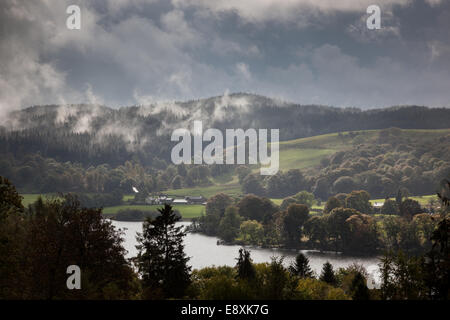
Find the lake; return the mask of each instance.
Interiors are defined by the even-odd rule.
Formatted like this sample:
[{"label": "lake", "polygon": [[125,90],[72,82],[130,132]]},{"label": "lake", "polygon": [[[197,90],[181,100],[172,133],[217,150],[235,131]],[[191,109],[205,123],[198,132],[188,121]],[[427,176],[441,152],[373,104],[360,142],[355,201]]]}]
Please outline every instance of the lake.
[{"label": "lake", "polygon": [[[198,269],[213,265],[218,266],[224,265],[231,266],[235,266],[238,254],[238,250],[242,247],[237,245],[217,245],[218,238],[204,235],[197,233],[188,233],[184,240],[185,244],[185,252],[190,258],[189,263],[194,269]],[[301,250],[309,259],[311,268],[316,274],[320,274],[323,264],[328,260],[336,270],[340,267],[346,267],[354,263],[364,266],[378,287],[379,281],[379,269],[378,265],[380,262],[377,257],[351,257],[333,253],[323,253],[307,250]],[[290,265],[294,260],[298,250],[271,249],[254,247],[246,247],[251,253],[251,257],[255,263],[270,262],[272,256],[285,256],[284,262],[286,266]],[[137,256],[136,243],[136,232],[142,232],[142,222],[111,221],[116,228],[120,228],[124,233],[124,247],[128,251],[127,258]],[[177,225],[187,226],[191,222],[178,222]]]}]

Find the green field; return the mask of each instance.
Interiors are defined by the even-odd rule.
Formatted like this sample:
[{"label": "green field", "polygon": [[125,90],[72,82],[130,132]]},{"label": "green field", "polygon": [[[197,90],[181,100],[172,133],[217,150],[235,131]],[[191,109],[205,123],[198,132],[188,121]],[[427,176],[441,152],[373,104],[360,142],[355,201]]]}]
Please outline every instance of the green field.
[{"label": "green field", "polygon": [[349,145],[339,137],[337,133],[323,135],[280,142],[280,170],[297,169],[302,169],[317,166],[322,159],[338,151],[347,149]]},{"label": "green field", "polygon": [[[190,219],[201,216],[205,211],[205,206],[201,205],[174,205],[173,208],[181,213],[183,219]],[[121,206],[105,207],[103,210],[103,214],[108,215],[114,215],[119,211],[125,209],[132,209],[144,211],[157,211],[157,209],[162,207],[162,205],[119,205]]]},{"label": "green field", "polygon": [[38,197],[42,195],[36,194],[22,194],[21,196],[23,197],[22,202],[22,204],[26,207],[30,204],[34,203],[38,198]]},{"label": "green field", "polygon": [[279,206],[282,204],[283,199],[271,198],[270,200],[275,204]]},{"label": "green field", "polygon": [[172,189],[165,191],[160,192],[172,196],[179,197],[184,196],[202,196],[208,198],[218,193],[224,193],[232,196],[236,194],[236,196],[241,194],[241,188],[239,184],[235,182],[227,184],[220,184],[203,187],[199,187],[176,189]]},{"label": "green field", "polygon": [[320,164],[320,160],[336,152],[336,150],[330,149],[300,149],[291,148],[291,149],[280,150],[280,166],[281,170],[296,169],[302,169],[314,166]]},{"label": "green field", "polygon": [[52,194],[21,194],[22,198],[23,196],[22,202],[23,206],[27,207],[28,205],[34,203],[41,195],[44,200],[47,199],[60,198],[56,195]]},{"label": "green field", "polygon": [[123,197],[123,201],[126,201],[133,200],[135,196],[134,194],[127,194],[129,195],[124,195]]}]

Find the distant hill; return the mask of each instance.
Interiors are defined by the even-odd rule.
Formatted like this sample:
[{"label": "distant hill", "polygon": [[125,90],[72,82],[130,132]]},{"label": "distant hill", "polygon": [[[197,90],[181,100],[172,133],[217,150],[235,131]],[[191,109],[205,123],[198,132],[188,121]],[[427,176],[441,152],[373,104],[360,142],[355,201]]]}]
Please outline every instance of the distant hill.
[{"label": "distant hill", "polygon": [[237,93],[212,98],[182,102],[162,102],[144,106],[133,106],[116,109],[93,105],[36,106],[11,113],[9,117],[0,122],[0,153],[11,153],[18,157],[22,157],[31,152],[38,152],[45,157],[50,157],[60,161],[68,161],[79,162],[86,166],[107,163],[114,166],[123,163],[127,160],[138,159],[147,165],[158,167],[158,160],[170,161],[171,144],[169,137],[173,129],[190,127],[194,120],[203,120],[205,128],[212,127],[220,129],[233,128],[280,128],[280,139],[284,141],[336,132],[378,129],[393,127],[408,129],[441,129],[450,127],[450,109],[415,106],[394,107],[364,111],[354,108],[343,109],[325,106],[296,104],[251,94]]}]

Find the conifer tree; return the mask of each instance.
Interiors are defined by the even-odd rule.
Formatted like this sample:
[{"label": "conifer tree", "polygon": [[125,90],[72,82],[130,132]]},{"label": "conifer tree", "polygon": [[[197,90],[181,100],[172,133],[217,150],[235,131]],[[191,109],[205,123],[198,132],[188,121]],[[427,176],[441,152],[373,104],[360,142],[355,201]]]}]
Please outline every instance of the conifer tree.
[{"label": "conifer tree", "polygon": [[289,271],[293,274],[302,278],[311,278],[313,277],[313,273],[309,265],[309,260],[303,253],[299,253],[296,257],[295,262],[290,266]]},{"label": "conifer tree", "polygon": [[321,275],[320,276],[320,280],[325,282],[331,285],[336,285],[336,277],[333,268],[333,266],[327,261],[323,266]]},{"label": "conifer tree", "polygon": [[149,218],[144,222],[143,233],[138,236],[138,255],[136,259],[139,272],[142,277],[143,289],[144,298],[156,299],[167,298],[179,298],[183,297],[186,289],[190,283],[190,273],[191,267],[187,265],[189,258],[185,255],[184,248],[183,239],[186,234],[182,229],[183,227],[175,225],[180,219],[169,204],[165,204],[163,208],[157,210],[161,213],[153,221]]},{"label": "conifer tree", "polygon": [[252,279],[255,277],[256,273],[254,266],[250,257],[250,252],[246,250],[241,248],[239,251],[239,257],[236,259],[238,260],[236,265],[238,278],[243,279]]}]

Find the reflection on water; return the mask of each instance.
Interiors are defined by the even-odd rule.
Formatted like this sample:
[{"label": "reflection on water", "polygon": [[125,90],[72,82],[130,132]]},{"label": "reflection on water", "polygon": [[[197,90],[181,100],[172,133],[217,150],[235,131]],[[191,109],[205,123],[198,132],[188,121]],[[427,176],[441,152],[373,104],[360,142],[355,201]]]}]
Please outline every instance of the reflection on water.
[{"label": "reflection on water", "polygon": [[[235,266],[236,260],[240,246],[234,245],[217,245],[218,238],[203,235],[196,233],[188,233],[185,239],[185,252],[191,258],[189,264],[195,269],[199,269],[205,267],[214,265],[218,266],[222,265]],[[344,256],[338,254],[328,253],[321,253],[313,251],[302,251],[310,260],[311,269],[319,275],[323,265],[328,260],[336,270],[340,267],[346,267],[354,263],[364,266],[376,281],[379,282],[379,269],[378,264],[380,261],[376,258],[359,258]],[[142,232],[142,222],[134,222],[112,221],[113,225],[121,229],[125,232],[124,239],[124,246],[128,253],[127,257],[132,257],[137,255],[137,251],[135,247],[137,243],[136,238],[136,232]],[[272,256],[285,256],[284,264],[288,265],[294,260],[297,250],[267,249],[250,247],[251,257],[255,263],[270,262]],[[189,225],[191,222],[178,222],[177,225]]]}]

